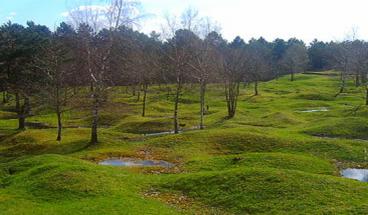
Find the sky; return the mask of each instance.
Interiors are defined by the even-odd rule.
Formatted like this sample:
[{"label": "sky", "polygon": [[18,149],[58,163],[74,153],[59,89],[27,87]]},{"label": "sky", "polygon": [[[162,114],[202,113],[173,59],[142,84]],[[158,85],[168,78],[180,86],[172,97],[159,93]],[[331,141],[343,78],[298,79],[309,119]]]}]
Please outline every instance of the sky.
[{"label": "sky", "polygon": [[[160,23],[164,14],[175,14],[179,15],[183,10],[189,7],[195,8],[199,10],[201,16],[207,16],[219,23],[221,27],[221,32],[225,39],[231,40],[236,36],[240,36],[246,40],[262,36],[270,41],[279,38],[287,39],[293,37],[301,39],[308,43],[316,38],[323,41],[338,40],[342,40],[352,36],[354,30],[356,38],[368,40],[368,0],[141,0],[143,12],[150,15],[143,21],[141,30],[147,33],[153,30],[160,31]],[[84,0],[0,0],[0,22],[5,22],[10,20],[24,25],[28,19],[37,23],[49,26],[52,31],[58,24],[65,19],[65,12],[82,5]],[[103,4],[101,0],[98,4]]]}]

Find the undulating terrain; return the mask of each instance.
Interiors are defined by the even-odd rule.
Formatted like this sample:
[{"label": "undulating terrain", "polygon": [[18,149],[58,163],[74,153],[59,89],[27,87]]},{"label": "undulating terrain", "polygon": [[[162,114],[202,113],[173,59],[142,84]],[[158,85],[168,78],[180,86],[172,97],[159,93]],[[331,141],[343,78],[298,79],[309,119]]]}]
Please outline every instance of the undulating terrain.
[{"label": "undulating terrain", "polygon": [[[168,95],[166,86],[151,87],[148,93],[147,117],[141,117],[141,102],[125,87],[114,88],[101,114],[100,142],[96,145],[89,146],[90,128],[89,110],[81,108],[71,110],[63,114],[63,139],[60,143],[56,141],[56,115],[50,109],[39,104],[31,110],[34,116],[27,119],[29,127],[24,131],[18,131],[13,101],[1,106],[0,121],[0,214],[205,214],[363,214],[368,211],[368,184],[340,177],[340,170],[349,167],[368,167],[368,109],[365,105],[364,90],[349,83],[346,92],[335,97],[339,89],[339,77],[333,72],[298,74],[292,83],[287,76],[260,84],[260,95],[253,97],[253,85],[242,86],[236,116],[232,119],[226,119],[227,111],[222,85],[210,85],[206,96],[208,107],[205,119],[206,129],[200,130],[196,129],[199,122],[199,99],[198,86],[186,85],[180,103],[179,116],[183,132],[179,134],[153,134],[172,130],[173,95]],[[151,160],[162,160],[175,164],[173,168],[155,167],[120,167],[97,165],[103,159],[124,157]]]}]

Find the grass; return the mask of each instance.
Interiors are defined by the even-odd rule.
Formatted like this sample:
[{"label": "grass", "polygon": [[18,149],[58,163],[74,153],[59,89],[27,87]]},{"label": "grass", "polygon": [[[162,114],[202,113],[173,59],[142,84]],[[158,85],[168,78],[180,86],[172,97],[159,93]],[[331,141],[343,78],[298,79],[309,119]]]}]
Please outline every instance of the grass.
[{"label": "grass", "polygon": [[[339,87],[338,77],[331,71],[323,73],[296,74],[296,81],[292,82],[286,77],[260,84],[260,96],[253,96],[253,86],[242,86],[236,116],[232,119],[226,119],[226,106],[221,85],[209,85],[206,98],[209,109],[205,116],[206,130],[194,130],[199,123],[199,91],[196,85],[185,85],[179,108],[180,125],[183,133],[177,134],[150,136],[144,135],[172,130],[173,94],[164,86],[149,87],[146,116],[141,118],[141,102],[125,87],[116,87],[101,111],[100,143],[93,146],[89,145],[90,120],[88,107],[75,107],[63,114],[63,141],[56,142],[56,117],[51,108],[40,106],[33,108],[34,115],[27,121],[49,126],[42,129],[30,126],[26,131],[16,131],[17,123],[12,101],[0,107],[0,212],[6,214],[200,214],[363,214],[368,210],[368,184],[340,177],[338,172],[344,167],[368,167],[367,157],[368,109],[364,104],[364,92],[349,81],[346,93],[335,97]],[[155,168],[126,168],[99,166],[96,162],[111,157],[128,157],[152,160],[164,160],[176,164],[173,169]],[[302,111],[325,108],[329,111],[308,113]]]},{"label": "grass", "polygon": [[39,156],[31,157],[16,160],[9,163],[2,169],[7,169],[6,173],[3,173],[1,182],[2,188],[0,192],[0,208],[3,214],[70,214],[71,211],[76,214],[139,214],[144,211],[159,214],[174,214],[173,209],[155,200],[143,198],[140,194],[140,190],[137,183],[145,180],[140,176],[128,173],[122,170],[118,171],[108,167],[100,167],[85,161],[68,157],[57,155],[43,155]]},{"label": "grass", "polygon": [[209,205],[237,214],[316,214],[357,214],[362,213],[368,209],[368,186],[362,183],[356,182],[331,176],[312,174],[298,171],[267,168],[246,167],[245,168],[221,171],[205,172],[196,174],[192,174],[181,177],[161,186],[161,192],[169,192],[176,191]]},{"label": "grass", "polygon": [[273,153],[245,153],[247,154],[233,155],[217,156],[213,158],[209,159],[199,160],[194,160],[187,163],[186,169],[192,172],[209,171],[217,171],[226,170],[234,168],[250,167],[265,168],[275,168],[301,171],[319,174],[333,175],[337,172],[334,165],[325,160],[316,157],[303,155],[299,154]]},{"label": "grass", "polygon": [[361,117],[346,117],[342,119],[332,119],[313,127],[306,130],[306,133],[317,136],[336,138],[336,137],[356,139],[368,139],[368,121]]}]

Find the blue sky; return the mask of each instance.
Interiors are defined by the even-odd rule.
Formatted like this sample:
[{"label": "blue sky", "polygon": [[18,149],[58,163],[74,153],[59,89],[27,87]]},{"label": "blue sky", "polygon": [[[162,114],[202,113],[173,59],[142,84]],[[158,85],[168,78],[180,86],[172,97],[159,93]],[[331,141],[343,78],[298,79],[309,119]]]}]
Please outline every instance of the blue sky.
[{"label": "blue sky", "polygon": [[25,24],[27,20],[32,20],[38,23],[44,24],[50,26],[48,27],[53,27],[58,22],[62,21],[61,13],[67,9],[65,0],[0,0],[0,18],[3,23],[10,18],[14,22],[20,23],[21,24]]},{"label": "blue sky", "polygon": [[[298,37],[308,42],[317,37],[322,40],[340,40],[346,38],[352,28],[357,29],[357,37],[363,39],[368,39],[368,16],[366,11],[368,7],[368,1],[364,0],[141,0],[145,13],[155,14],[155,16],[143,23],[142,31],[148,32],[152,30],[160,30],[159,24],[164,13],[178,14],[186,8],[190,6],[198,9],[202,16],[209,16],[221,24],[223,37],[230,39],[238,35],[246,39],[253,37],[264,36],[267,40],[272,40],[278,37],[286,39],[292,37]],[[0,0],[0,21],[4,22],[9,19],[15,22],[23,24],[28,20],[47,25],[52,29],[63,20],[62,13],[67,11],[78,5],[79,0]]]}]

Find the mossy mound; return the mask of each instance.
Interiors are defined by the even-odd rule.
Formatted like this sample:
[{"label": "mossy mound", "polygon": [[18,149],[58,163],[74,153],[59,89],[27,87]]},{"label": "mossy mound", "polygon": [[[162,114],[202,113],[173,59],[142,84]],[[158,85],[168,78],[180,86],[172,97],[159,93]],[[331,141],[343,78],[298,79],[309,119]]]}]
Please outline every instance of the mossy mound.
[{"label": "mossy mound", "polygon": [[269,167],[282,169],[297,170],[312,173],[333,175],[337,172],[336,168],[329,162],[313,156],[291,154],[281,153],[247,153],[245,154],[215,157],[210,159],[194,160],[191,161],[186,164],[186,168],[190,171],[212,171],[225,170],[233,168],[246,167]]},{"label": "mossy mound", "polygon": [[98,166],[95,164],[65,156],[45,154],[47,155],[20,158],[5,164],[0,164],[0,210],[2,214],[71,214],[91,214],[95,215],[102,214],[140,214],[146,210],[155,214],[176,214],[175,210],[158,201],[144,198],[137,187],[147,183],[142,177],[131,175],[124,171],[111,167]]},{"label": "mossy mound", "polygon": [[361,139],[368,139],[368,121],[359,117],[348,117],[344,119],[337,119],[333,118],[316,126],[314,126],[305,130],[306,133],[311,135],[323,137],[338,137],[342,138]]},{"label": "mossy mound", "polygon": [[15,119],[17,118],[17,114],[15,112],[1,111],[0,112],[0,119]]},{"label": "mossy mound", "polygon": [[297,99],[310,100],[331,101],[335,100],[335,99],[334,95],[331,95],[319,93],[309,93],[307,94],[304,93],[300,94],[294,97]]},{"label": "mossy mound", "polygon": [[107,195],[113,188],[115,179],[107,176],[103,174],[103,171],[98,171],[94,165],[83,161],[57,155],[44,155],[42,156],[35,156],[31,158],[19,159],[8,164],[7,167],[3,167],[3,169],[7,169],[9,175],[6,180],[9,186],[24,187],[27,192],[39,199],[50,201],[54,201],[72,199],[96,196]]},{"label": "mossy mound", "polygon": [[173,128],[172,123],[170,119],[158,119],[146,120],[130,122],[123,123],[116,127],[115,130],[128,133],[139,134],[148,134],[169,131]]},{"label": "mossy mound", "polygon": [[276,113],[269,114],[262,117],[260,121],[263,125],[268,125],[274,127],[284,127],[290,125],[295,125],[301,122],[294,115],[281,112],[274,112]]},{"label": "mossy mound", "polygon": [[231,213],[240,214],[335,214],[363,213],[368,210],[368,184],[357,182],[332,176],[319,175],[289,170],[281,170],[269,168],[242,168],[226,171],[219,171],[194,174],[190,174],[183,176],[161,185],[162,191],[175,191],[180,192],[189,197],[197,200],[211,207],[218,207]]},{"label": "mossy mound", "polygon": [[287,143],[281,142],[278,138],[272,137],[257,133],[253,133],[242,130],[232,129],[234,130],[219,130],[216,132],[212,132],[206,137],[209,142],[213,143],[213,146],[219,151],[225,153],[233,153],[256,152],[272,151],[280,147],[283,147],[287,145]]}]

